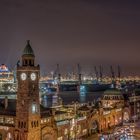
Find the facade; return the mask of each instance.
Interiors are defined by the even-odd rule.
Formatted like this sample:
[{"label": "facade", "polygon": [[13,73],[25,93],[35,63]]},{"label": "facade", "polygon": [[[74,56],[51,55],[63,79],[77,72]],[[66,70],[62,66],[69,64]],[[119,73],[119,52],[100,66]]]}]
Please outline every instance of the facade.
[{"label": "facade", "polygon": [[133,120],[135,121],[139,119],[140,117],[140,89],[135,89],[132,93],[131,95],[130,93],[129,99],[130,105],[131,115]]},{"label": "facade", "polygon": [[102,103],[103,107],[115,107],[118,103],[120,106],[124,106],[124,98],[121,92],[120,91],[115,89],[116,90],[112,89],[110,90],[105,91],[103,96],[102,99]]}]

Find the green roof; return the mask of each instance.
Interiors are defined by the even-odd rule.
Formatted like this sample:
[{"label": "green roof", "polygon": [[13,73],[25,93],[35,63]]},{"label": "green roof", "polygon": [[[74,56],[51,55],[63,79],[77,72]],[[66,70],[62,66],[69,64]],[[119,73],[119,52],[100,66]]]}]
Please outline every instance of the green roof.
[{"label": "green roof", "polygon": [[27,40],[27,44],[23,51],[23,55],[29,55],[34,56],[34,52],[30,44],[30,42],[31,41]]}]

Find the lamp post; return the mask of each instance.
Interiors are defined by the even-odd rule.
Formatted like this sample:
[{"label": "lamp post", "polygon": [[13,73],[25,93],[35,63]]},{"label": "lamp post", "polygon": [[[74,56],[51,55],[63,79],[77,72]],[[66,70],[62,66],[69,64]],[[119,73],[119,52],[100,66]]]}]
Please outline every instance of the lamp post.
[{"label": "lamp post", "polygon": [[134,123],[135,125],[136,117],[136,101],[135,90],[133,95],[134,99],[133,97],[134,101]]},{"label": "lamp post", "polygon": [[134,80],[134,88],[133,92],[134,98],[134,123],[135,125],[136,117],[136,100],[135,87],[136,84]]}]

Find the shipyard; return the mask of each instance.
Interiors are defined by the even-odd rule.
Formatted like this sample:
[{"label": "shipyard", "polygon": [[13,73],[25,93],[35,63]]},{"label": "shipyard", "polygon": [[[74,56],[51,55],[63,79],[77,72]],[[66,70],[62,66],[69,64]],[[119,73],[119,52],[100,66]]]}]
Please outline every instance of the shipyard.
[{"label": "shipyard", "polygon": [[[57,65],[58,75],[46,78],[46,76],[39,78],[39,65],[35,66],[34,58],[35,56],[29,41],[27,43],[24,49],[22,57],[22,63],[18,62],[16,67],[16,71],[12,72],[9,72],[7,66],[3,64],[1,66],[1,73],[3,73],[1,79],[0,103],[1,107],[0,114],[0,140],[13,139],[27,139],[32,140],[30,139],[38,140],[39,138],[43,140],[55,139],[59,140],[84,139],[92,138],[101,139],[111,139],[127,137],[139,136],[139,130],[137,125],[140,115],[140,101],[139,97],[140,93],[139,82],[139,78],[127,80],[121,78],[120,67],[118,67],[118,76],[116,77],[111,66],[111,76],[106,83],[102,77],[103,75],[100,70],[100,77],[93,77],[95,78],[89,80],[84,78],[79,69],[80,65],[78,63],[78,72],[77,79],[62,79],[59,70],[59,65]],[[97,76],[97,71],[95,67],[95,75]],[[30,73],[30,77],[26,75]],[[14,74],[14,73],[16,73],[16,78]],[[31,134],[35,131],[35,134]]]}]

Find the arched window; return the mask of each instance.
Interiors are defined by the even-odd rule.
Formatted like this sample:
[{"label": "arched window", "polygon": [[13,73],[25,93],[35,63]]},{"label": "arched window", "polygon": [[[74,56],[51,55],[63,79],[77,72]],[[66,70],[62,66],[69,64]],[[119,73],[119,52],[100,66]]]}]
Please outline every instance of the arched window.
[{"label": "arched window", "polygon": [[23,128],[23,122],[21,122],[21,128]]},{"label": "arched window", "polygon": [[38,120],[37,122],[37,128],[38,126]]},{"label": "arched window", "polygon": [[20,120],[18,123],[18,128],[22,127],[20,125]]},{"label": "arched window", "polygon": [[32,129],[33,127],[33,120],[31,123]]},{"label": "arched window", "polygon": [[36,121],[34,121],[34,127],[36,127]]},{"label": "arched window", "polygon": [[24,128],[26,128],[26,122],[24,122]]},{"label": "arched window", "polygon": [[25,65],[28,65],[28,61],[26,59],[25,61]]}]

